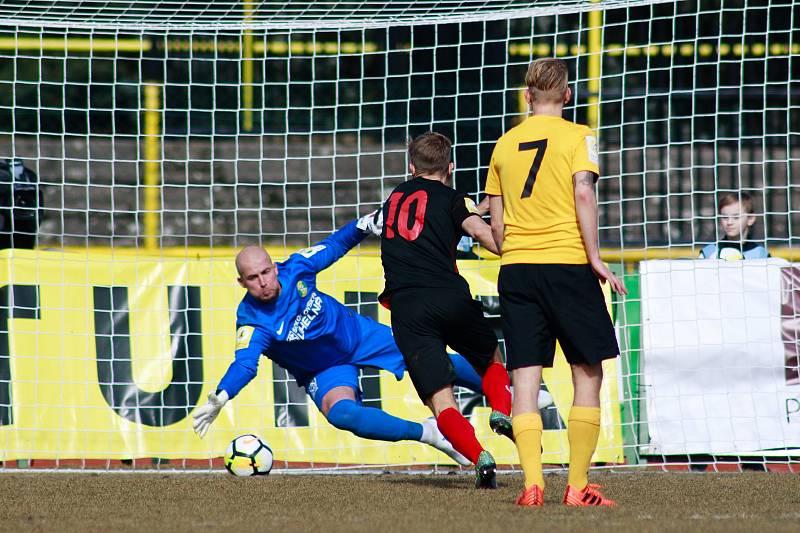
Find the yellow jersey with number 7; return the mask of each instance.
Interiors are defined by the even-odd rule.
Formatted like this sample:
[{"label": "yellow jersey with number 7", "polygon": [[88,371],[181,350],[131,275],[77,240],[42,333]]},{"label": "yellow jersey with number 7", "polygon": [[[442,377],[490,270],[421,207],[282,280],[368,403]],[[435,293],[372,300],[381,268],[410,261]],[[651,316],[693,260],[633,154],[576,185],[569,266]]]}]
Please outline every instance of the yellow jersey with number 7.
[{"label": "yellow jersey with number 7", "polygon": [[597,144],[595,135],[587,126],[576,124],[560,117],[545,115],[534,115],[508,131],[497,142],[492,155],[485,190],[486,194],[503,196],[504,235],[501,264],[527,263],[532,264],[583,264],[588,263],[576,213],[574,194],[573,175],[580,171],[590,171],[599,176]]}]

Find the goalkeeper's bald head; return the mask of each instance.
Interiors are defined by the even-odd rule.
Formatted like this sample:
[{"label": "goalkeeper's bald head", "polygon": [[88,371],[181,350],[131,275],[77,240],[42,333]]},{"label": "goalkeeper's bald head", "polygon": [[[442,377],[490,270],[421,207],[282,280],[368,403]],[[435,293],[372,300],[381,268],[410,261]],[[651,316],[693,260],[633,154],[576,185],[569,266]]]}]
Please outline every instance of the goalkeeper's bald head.
[{"label": "goalkeeper's bald head", "polygon": [[261,246],[252,245],[244,247],[237,255],[235,262],[239,276],[237,280],[242,287],[246,289],[251,296],[263,302],[269,302],[275,300],[280,294],[281,287],[277,277],[278,268],[272,260],[268,252]]}]

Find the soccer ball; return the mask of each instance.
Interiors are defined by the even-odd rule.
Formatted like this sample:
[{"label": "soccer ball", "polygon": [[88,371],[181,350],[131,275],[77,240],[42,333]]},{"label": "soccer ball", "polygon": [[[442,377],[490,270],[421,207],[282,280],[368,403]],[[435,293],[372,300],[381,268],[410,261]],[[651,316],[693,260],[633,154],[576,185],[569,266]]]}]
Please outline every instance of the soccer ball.
[{"label": "soccer ball", "polygon": [[269,474],[273,464],[273,453],[269,446],[256,435],[247,434],[236,437],[227,447],[224,459],[226,469],[234,476],[243,477]]}]

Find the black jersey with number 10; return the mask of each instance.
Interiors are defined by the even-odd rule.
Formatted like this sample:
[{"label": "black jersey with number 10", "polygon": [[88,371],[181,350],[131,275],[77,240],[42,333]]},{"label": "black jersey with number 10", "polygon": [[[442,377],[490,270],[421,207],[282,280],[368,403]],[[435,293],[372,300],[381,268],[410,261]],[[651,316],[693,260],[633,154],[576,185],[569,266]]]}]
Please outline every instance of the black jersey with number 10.
[{"label": "black jersey with number 10", "polygon": [[381,254],[386,284],[380,300],[387,308],[393,292],[407,288],[451,288],[469,291],[468,283],[459,275],[455,260],[457,244],[463,234],[462,222],[470,216],[478,214],[474,202],[465,195],[438,181],[417,177],[401,184],[393,191],[383,206],[384,222],[381,239]]}]

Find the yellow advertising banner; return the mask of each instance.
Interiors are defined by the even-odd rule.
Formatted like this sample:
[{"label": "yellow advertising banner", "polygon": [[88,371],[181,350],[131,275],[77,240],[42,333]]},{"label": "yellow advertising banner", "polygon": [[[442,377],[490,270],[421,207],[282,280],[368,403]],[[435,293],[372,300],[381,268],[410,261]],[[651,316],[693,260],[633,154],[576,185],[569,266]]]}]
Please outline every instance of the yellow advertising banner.
[{"label": "yellow advertising banner", "polygon": [[[286,373],[262,357],[258,377],[225,407],[204,440],[193,434],[190,414],[213,391],[232,360],[235,342],[235,311],[244,291],[238,286],[232,258],[185,259],[157,258],[108,253],[72,253],[13,250],[0,253],[0,459],[128,459],[154,457],[168,459],[206,459],[221,456],[231,438],[244,433],[258,433],[272,448],[279,466],[282,462],[343,465],[451,463],[449,458],[427,446],[411,442],[389,443],[365,440],[332,427]],[[374,302],[384,283],[380,260],[375,254],[346,256],[317,277],[319,289],[388,323],[388,312]],[[545,370],[544,383],[554,403],[543,411],[545,463],[567,463],[568,447],[565,428],[572,397],[570,370],[562,355],[553,369]],[[605,381],[602,391],[602,429],[595,461],[623,462],[619,401],[617,360],[605,362]],[[398,383],[391,374],[382,371],[370,377],[370,402],[399,417],[418,421],[430,416],[407,377]],[[467,406],[478,437],[501,463],[518,463],[514,444],[488,430],[488,409],[475,397],[462,398],[462,407]],[[495,297],[498,261],[459,261],[459,268],[476,296]]]}]

